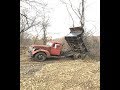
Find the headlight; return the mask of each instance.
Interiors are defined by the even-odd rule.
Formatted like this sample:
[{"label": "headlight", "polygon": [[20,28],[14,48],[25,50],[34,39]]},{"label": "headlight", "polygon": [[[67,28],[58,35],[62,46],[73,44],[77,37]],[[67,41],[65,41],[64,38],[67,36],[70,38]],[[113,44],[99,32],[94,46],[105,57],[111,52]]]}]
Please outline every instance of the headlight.
[{"label": "headlight", "polygon": [[35,49],[35,48],[30,46],[29,49],[29,51],[34,51]]},{"label": "headlight", "polygon": [[37,49],[33,47],[32,50],[35,51]]}]

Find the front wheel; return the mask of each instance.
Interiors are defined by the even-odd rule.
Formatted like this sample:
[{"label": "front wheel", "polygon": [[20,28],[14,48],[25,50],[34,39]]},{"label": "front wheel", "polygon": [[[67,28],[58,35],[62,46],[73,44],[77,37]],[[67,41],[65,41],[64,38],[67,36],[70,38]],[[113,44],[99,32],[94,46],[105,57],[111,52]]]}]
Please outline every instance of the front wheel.
[{"label": "front wheel", "polygon": [[40,61],[44,61],[47,57],[45,53],[39,52],[40,53],[36,53],[34,57],[35,59],[36,60]]}]

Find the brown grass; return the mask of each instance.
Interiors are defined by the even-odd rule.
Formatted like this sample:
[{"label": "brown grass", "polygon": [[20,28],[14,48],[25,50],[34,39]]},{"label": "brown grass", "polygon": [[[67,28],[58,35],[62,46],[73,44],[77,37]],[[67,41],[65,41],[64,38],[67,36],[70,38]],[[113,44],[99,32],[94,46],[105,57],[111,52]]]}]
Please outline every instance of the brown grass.
[{"label": "brown grass", "polygon": [[21,78],[20,83],[20,90],[99,90],[100,88],[100,63],[95,61],[90,61],[92,60],[85,62],[87,61],[76,60],[74,61],[70,60],[72,61],[59,62],[61,61],[50,64],[45,64],[47,65],[43,66],[41,70],[36,72],[34,75],[34,76],[26,78]]}]

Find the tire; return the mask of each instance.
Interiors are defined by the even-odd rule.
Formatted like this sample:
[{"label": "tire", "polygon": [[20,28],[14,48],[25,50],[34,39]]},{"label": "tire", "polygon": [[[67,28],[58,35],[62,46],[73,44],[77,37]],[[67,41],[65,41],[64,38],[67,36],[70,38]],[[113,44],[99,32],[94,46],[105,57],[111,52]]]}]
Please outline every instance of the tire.
[{"label": "tire", "polygon": [[47,57],[45,53],[41,52],[37,53],[36,53],[34,57],[35,59],[35,60],[39,61],[43,61],[46,60]]},{"label": "tire", "polygon": [[82,60],[84,60],[86,56],[86,54],[82,54],[81,57]]},{"label": "tire", "polygon": [[81,55],[79,54],[74,54],[73,57],[74,60],[77,59],[81,58]]}]

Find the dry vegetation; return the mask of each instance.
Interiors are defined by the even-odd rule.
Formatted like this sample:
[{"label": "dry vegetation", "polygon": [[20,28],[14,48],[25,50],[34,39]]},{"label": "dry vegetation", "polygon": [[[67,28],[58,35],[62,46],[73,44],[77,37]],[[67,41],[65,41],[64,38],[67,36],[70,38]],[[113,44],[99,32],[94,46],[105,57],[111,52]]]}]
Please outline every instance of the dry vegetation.
[{"label": "dry vegetation", "polygon": [[[88,38],[85,42],[85,44],[89,50],[91,55],[94,57],[94,60],[87,58],[84,60],[79,60],[81,59],[75,60],[71,60],[66,58],[64,59],[59,59],[55,58],[53,59],[49,59],[43,62],[39,62],[30,60],[28,57],[28,52],[27,54],[28,47],[29,45],[34,44],[41,44],[46,43],[46,34],[47,28],[50,24],[49,20],[50,18],[49,14],[50,12],[48,8],[47,7],[47,3],[41,2],[32,1],[26,0],[19,0],[28,6],[24,7],[23,7],[21,3],[20,18],[20,66],[20,90],[100,90],[100,61],[98,60],[100,55],[99,53],[100,51],[100,42],[99,37],[92,37]],[[69,11],[68,6],[70,5],[70,7],[75,14],[78,18],[80,22],[80,24],[83,28],[85,22],[84,13],[84,0],[82,0],[79,4],[79,6],[74,9],[71,1],[69,0],[69,5],[64,0],[60,0],[66,7],[67,10],[73,22],[73,28],[74,26],[74,20],[71,12]],[[33,27],[37,27],[41,28],[41,30],[37,31],[36,29],[37,35],[35,36],[30,38],[28,33],[25,31],[28,31],[31,27],[33,30]],[[59,38],[61,39],[56,39],[52,41],[59,41],[63,43],[64,43],[63,50],[69,49],[69,47],[64,38]],[[29,13],[27,12],[31,12],[31,11],[34,6],[36,15],[34,16],[29,16]],[[41,36],[42,36],[40,33],[42,29],[43,32],[44,32],[43,39],[38,39],[39,34]],[[38,5],[39,7],[39,8],[37,7]],[[40,13],[39,14],[39,15],[36,14]],[[29,8],[30,6],[30,10]]]},{"label": "dry vegetation", "polygon": [[83,60],[78,60],[60,59],[48,59],[47,61],[41,62],[32,61],[28,58],[27,53],[27,48],[23,47],[22,47],[21,51],[20,60],[20,90],[100,90],[100,61],[92,60],[88,59],[81,61]]}]

